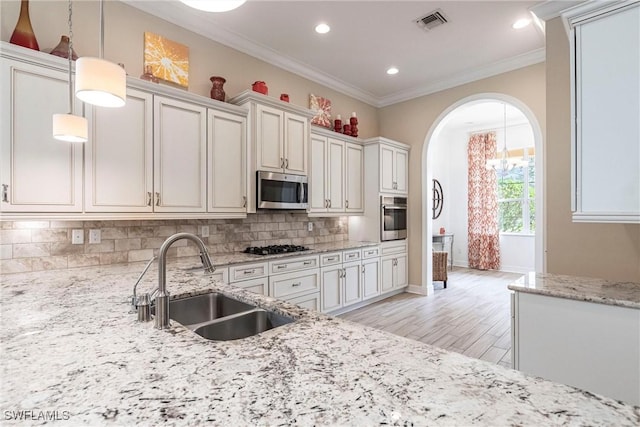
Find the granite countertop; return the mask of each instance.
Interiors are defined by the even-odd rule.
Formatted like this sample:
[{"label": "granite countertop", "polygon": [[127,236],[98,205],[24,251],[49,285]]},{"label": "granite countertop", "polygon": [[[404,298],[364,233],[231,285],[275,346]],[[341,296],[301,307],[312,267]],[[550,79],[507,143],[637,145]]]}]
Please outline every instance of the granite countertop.
[{"label": "granite countertop", "polygon": [[608,281],[601,279],[542,273],[529,273],[507,287],[510,289],[516,291],[597,303],[640,309],[640,283]]},{"label": "granite countertop", "polygon": [[[337,319],[216,282],[199,272],[187,272],[171,261],[168,273],[168,288],[173,296],[198,294],[212,289],[297,318],[295,322],[243,340],[223,342],[207,341],[174,322],[168,331],[155,330],[152,322],[137,323],[126,299],[144,263],[53,272],[16,274],[1,276],[0,297],[1,320],[0,337],[2,391],[0,405],[6,426],[21,423],[11,418],[18,411],[31,411],[30,424],[41,423],[44,411],[57,411],[66,425],[196,425],[296,424],[307,425],[375,425],[596,425],[637,426],[640,422],[640,408],[481,361],[347,321]],[[154,286],[157,272],[150,271],[141,285],[142,290]]]},{"label": "granite countertop", "polygon": [[252,262],[263,262],[285,257],[305,256],[328,252],[362,248],[379,245],[381,243],[361,241],[342,241],[340,242],[335,242],[311,245],[306,245],[310,249],[306,251],[264,255],[260,255],[248,254],[243,252],[225,253],[218,253],[211,254],[211,259],[215,266],[221,267],[234,264],[240,264]]}]

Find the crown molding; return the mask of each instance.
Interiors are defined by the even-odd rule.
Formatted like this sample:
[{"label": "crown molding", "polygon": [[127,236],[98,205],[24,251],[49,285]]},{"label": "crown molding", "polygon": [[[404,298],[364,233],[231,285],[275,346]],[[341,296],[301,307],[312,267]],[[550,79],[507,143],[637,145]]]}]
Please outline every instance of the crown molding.
[{"label": "crown molding", "polygon": [[299,61],[281,54],[277,51],[254,42],[238,34],[211,24],[197,10],[187,7],[176,1],[152,1],[118,0],[130,6],[229,47],[344,94],[374,107],[379,108],[427,95],[463,84],[489,77],[537,63],[545,61],[545,52],[543,48],[497,62],[493,64],[469,70],[431,84],[407,90],[385,97],[378,97],[373,94]]},{"label": "crown molding", "polygon": [[[576,4],[569,4],[568,6],[566,2],[555,0],[550,0],[543,3],[533,6],[529,10],[532,12],[541,20],[546,21],[560,16],[566,11],[575,7],[576,7]],[[588,2],[586,0],[581,3]],[[589,0],[590,3],[594,0]]]},{"label": "crown molding", "polygon": [[438,81],[423,87],[400,92],[390,96],[384,97],[379,100],[378,107],[383,107],[410,100],[464,84],[483,79],[545,61],[546,53],[544,47],[536,50],[487,65],[454,75],[449,78]]}]

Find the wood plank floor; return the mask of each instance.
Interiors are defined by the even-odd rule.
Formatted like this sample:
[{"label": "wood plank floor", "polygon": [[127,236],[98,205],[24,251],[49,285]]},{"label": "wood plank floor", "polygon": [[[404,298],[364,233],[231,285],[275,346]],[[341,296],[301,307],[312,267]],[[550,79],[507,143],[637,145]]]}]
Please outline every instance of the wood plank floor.
[{"label": "wood plank floor", "polygon": [[521,274],[477,270],[458,267],[449,272],[448,288],[444,290],[442,282],[434,282],[435,294],[429,297],[406,293],[400,294],[360,309],[341,315],[341,318],[356,322],[472,357],[481,359],[507,367],[511,367],[510,298],[507,285],[519,278]]}]

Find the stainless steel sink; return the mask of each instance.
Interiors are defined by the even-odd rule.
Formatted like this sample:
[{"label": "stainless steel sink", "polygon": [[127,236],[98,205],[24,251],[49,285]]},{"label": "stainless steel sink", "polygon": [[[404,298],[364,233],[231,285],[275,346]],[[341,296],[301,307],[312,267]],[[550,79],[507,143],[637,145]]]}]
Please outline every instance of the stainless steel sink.
[{"label": "stainless steel sink", "polygon": [[218,293],[210,293],[206,294],[169,301],[169,317],[185,326],[200,324],[206,322],[223,317],[254,309],[255,307],[249,304],[230,298]]},{"label": "stainless steel sink", "polygon": [[[169,318],[181,324],[204,338],[217,341],[224,341],[245,338],[295,321],[294,319],[233,299],[219,293],[209,293],[201,295],[169,301]],[[153,308],[151,313],[155,314]]]},{"label": "stainless steel sink", "polygon": [[251,311],[219,319],[206,325],[194,329],[194,332],[207,339],[219,341],[223,341],[240,339],[255,335],[268,330],[293,322],[292,318],[286,317],[275,313],[260,309],[256,309]]}]

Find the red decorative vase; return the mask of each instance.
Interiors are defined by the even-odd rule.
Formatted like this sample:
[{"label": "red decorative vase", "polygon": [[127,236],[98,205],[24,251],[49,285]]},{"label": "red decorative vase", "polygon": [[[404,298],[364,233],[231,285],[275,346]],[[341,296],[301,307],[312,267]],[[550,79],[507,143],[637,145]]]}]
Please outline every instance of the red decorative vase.
[{"label": "red decorative vase", "polygon": [[264,81],[255,81],[252,86],[252,90],[265,95],[268,95],[268,88]]},{"label": "red decorative vase", "polygon": [[[64,58],[68,58],[69,46],[69,37],[63,34],[59,43],[56,47],[54,47],[50,54]],[[72,60],[76,61],[78,57],[74,50],[72,50]]]},{"label": "red decorative vase", "polygon": [[155,83],[159,83],[159,79],[153,75],[152,71],[152,67],[148,64],[145,69],[145,73],[143,73],[140,77],[141,79]]},{"label": "red decorative vase", "polygon": [[39,46],[32,27],[29,15],[29,0],[22,0],[18,21],[10,39],[10,43],[39,51]]},{"label": "red decorative vase", "polygon": [[289,95],[284,93],[280,95],[280,100],[285,102],[289,102],[290,101],[289,96]]},{"label": "red decorative vase", "polygon": [[348,135],[346,136],[351,136],[351,128],[350,124],[344,124],[343,127],[343,134]]},{"label": "red decorative vase", "polygon": [[343,131],[342,130],[342,120],[340,119],[335,119],[334,122],[334,131],[339,132]]},{"label": "red decorative vase", "polygon": [[225,102],[226,94],[223,88],[224,83],[226,83],[226,79],[222,77],[218,76],[213,76],[209,78],[213,85],[210,94],[211,98],[220,101]]}]

